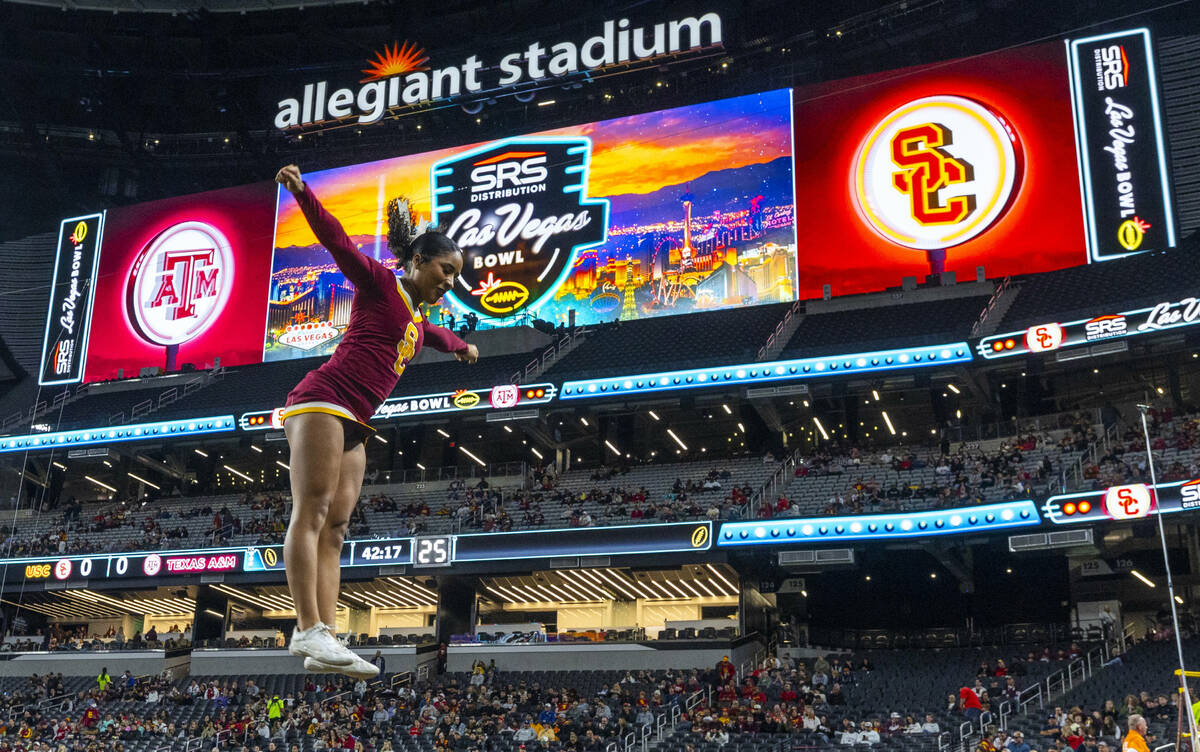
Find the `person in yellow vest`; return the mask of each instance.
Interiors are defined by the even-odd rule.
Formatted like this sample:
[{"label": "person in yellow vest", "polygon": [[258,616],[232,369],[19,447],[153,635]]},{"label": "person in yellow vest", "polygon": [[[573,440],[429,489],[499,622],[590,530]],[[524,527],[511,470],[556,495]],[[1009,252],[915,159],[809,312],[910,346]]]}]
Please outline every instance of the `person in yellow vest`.
[{"label": "person in yellow vest", "polygon": [[1129,730],[1122,743],[1122,752],[1149,752],[1148,746],[1145,738],[1148,724],[1143,716],[1138,714],[1131,714],[1128,718]]},{"label": "person in yellow vest", "polygon": [[112,681],[111,677],[108,672],[106,667],[104,667],[98,676],[96,680],[100,690],[104,692]]},{"label": "person in yellow vest", "polygon": [[276,693],[268,703],[268,719],[272,721],[280,719],[282,715],[284,703]]}]

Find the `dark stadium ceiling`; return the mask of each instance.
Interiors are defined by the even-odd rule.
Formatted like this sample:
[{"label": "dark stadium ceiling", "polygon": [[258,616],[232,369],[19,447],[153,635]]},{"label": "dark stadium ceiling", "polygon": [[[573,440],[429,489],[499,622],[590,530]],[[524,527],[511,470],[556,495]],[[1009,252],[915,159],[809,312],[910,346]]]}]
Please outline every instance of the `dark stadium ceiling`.
[{"label": "dark stadium ceiling", "polygon": [[49,7],[65,11],[86,11],[175,14],[202,11],[217,13],[241,13],[259,11],[271,11],[292,8],[315,7],[355,4],[364,5],[372,0],[159,0],[5,0],[5,2]]}]

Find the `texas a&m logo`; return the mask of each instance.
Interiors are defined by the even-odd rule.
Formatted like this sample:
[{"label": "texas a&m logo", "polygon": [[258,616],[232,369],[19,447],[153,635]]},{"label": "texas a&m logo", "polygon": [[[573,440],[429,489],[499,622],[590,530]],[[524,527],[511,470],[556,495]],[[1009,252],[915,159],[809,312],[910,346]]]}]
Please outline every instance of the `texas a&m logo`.
[{"label": "texas a&m logo", "polygon": [[858,152],[853,173],[853,190],[860,215],[875,232],[895,244],[918,250],[941,249],[959,245],[983,233],[1005,213],[1017,191],[1021,170],[1022,150],[1014,128],[996,111],[967,98],[945,95],[916,99],[887,114],[868,134]]},{"label": "texas a&m logo", "polygon": [[232,281],[233,259],[229,242],[218,229],[207,223],[196,221],[185,221],[165,229],[146,244],[131,268],[126,287],[126,305],[130,321],[140,336],[152,343],[166,346],[184,343],[198,336],[214,322],[229,298]]},{"label": "texas a&m logo", "polygon": [[608,200],[587,198],[587,182],[591,145],[588,138],[514,138],[490,144],[432,165],[433,221],[442,226],[463,251],[465,266],[449,299],[486,317],[502,317],[533,310],[559,287],[578,250],[602,244],[607,238]]}]

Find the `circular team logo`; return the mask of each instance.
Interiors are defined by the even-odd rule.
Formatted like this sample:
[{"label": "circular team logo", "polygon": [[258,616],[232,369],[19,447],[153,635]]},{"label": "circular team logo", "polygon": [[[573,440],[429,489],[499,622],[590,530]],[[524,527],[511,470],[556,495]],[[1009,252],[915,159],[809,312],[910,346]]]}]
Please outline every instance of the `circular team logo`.
[{"label": "circular team logo", "polygon": [[1145,484],[1134,484],[1107,488],[1105,495],[1105,509],[1110,517],[1117,520],[1128,519],[1134,519],[1148,516],[1153,506],[1153,495],[1149,487]]},{"label": "circular team logo", "polygon": [[1060,325],[1056,323],[1049,323],[1031,327],[1026,331],[1025,342],[1027,349],[1031,352],[1044,352],[1058,349],[1063,344],[1064,332]]},{"label": "circular team logo", "polygon": [[55,563],[54,572],[55,577],[60,580],[65,580],[71,576],[73,565],[71,561],[67,559],[61,559]]},{"label": "circular team logo", "polygon": [[490,405],[496,409],[508,409],[513,407],[519,402],[520,394],[518,387],[512,384],[494,386],[490,392],[489,399]]},{"label": "circular team logo", "polygon": [[146,576],[155,576],[160,572],[162,564],[161,556],[154,554],[150,554],[145,559],[143,563],[143,571]]},{"label": "circular team logo", "polygon": [[126,289],[126,303],[130,319],[140,336],[149,342],[163,346],[180,344],[198,337],[215,321],[229,298],[232,283],[233,257],[229,242],[218,229],[207,223],[196,221],[185,221],[163,230],[144,246],[130,272]]},{"label": "circular team logo", "polygon": [[853,191],[861,217],[878,234],[897,245],[917,250],[942,249],[962,244],[986,231],[1005,213],[1018,188],[1022,158],[1017,134],[1000,114],[977,102],[963,97],[944,95],[915,99],[889,113],[871,130],[859,150],[852,175]]},{"label": "circular team logo", "polygon": [[698,526],[693,531],[691,535],[691,543],[693,548],[702,548],[708,540],[708,526]]}]

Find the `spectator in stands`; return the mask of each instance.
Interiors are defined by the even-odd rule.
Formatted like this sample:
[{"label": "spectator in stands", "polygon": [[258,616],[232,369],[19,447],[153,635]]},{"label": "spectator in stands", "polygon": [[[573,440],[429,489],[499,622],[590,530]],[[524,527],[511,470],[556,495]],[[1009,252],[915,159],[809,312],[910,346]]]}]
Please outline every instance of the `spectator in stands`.
[{"label": "spectator in stands", "polygon": [[959,695],[959,707],[964,717],[973,723],[978,720],[982,712],[982,707],[980,701],[980,696],[970,687],[963,686],[960,690]]},{"label": "spectator in stands", "polygon": [[940,734],[940,727],[933,714],[926,714],[924,722],[921,726],[922,732],[928,734]]},{"label": "spectator in stands", "polygon": [[106,691],[112,680],[110,675],[109,675],[106,667],[103,667],[100,673],[97,677],[96,682],[101,692]]},{"label": "spectator in stands", "polygon": [[1146,737],[1148,725],[1146,720],[1141,714],[1130,714],[1127,719],[1129,730],[1122,742],[1122,752],[1149,752]]},{"label": "spectator in stands", "polygon": [[1019,730],[1015,730],[1005,745],[1005,749],[1009,752],[1031,752],[1031,747],[1024,739],[1024,734]]}]

